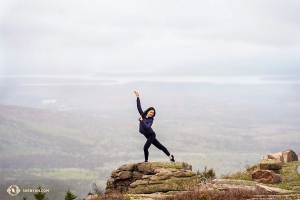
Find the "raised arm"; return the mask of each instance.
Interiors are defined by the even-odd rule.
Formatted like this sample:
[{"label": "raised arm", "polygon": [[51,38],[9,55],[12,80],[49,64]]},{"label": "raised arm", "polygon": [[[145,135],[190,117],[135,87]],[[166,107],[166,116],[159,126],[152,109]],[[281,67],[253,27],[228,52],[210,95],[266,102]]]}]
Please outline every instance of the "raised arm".
[{"label": "raised arm", "polygon": [[134,92],[137,98],[136,102],[137,100],[137,108],[140,114],[141,116],[143,112],[143,111],[141,107],[141,105],[139,97],[139,93],[135,91]]}]

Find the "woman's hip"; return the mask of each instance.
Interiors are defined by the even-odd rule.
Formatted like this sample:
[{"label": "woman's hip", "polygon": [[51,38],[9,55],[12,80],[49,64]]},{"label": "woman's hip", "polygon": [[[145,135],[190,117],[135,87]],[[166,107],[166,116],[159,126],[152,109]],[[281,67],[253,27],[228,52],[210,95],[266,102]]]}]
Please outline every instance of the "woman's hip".
[{"label": "woman's hip", "polygon": [[155,132],[152,132],[148,133],[143,133],[144,136],[148,139],[150,137],[156,137],[156,136]]}]

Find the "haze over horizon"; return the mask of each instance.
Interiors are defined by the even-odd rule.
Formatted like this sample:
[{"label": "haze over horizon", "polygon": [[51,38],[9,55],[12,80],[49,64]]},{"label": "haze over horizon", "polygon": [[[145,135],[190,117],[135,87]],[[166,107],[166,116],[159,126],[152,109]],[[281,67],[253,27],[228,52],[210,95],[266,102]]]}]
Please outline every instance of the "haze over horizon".
[{"label": "haze over horizon", "polygon": [[[9,195],[6,191],[11,184],[29,188],[49,184],[49,199],[63,199],[66,187],[76,191],[77,198],[85,198],[92,180],[98,180],[104,188],[112,170],[125,163],[144,161],[143,148],[146,138],[139,133],[139,123],[134,90],[139,91],[143,110],[152,105],[157,111],[153,127],[159,140],[174,154],[177,161],[184,161],[193,165],[193,170],[202,170],[205,166],[211,167],[220,175],[244,170],[244,166],[256,164],[260,158],[271,152],[279,152],[290,148],[300,154],[300,12],[300,0],[272,0],[180,1],[88,0],[84,1],[56,0],[0,0],[0,165],[0,196]],[[151,161],[166,161],[166,156],[153,146],[150,152]]]},{"label": "haze over horizon", "polygon": [[8,1],[0,0],[0,75],[27,74],[86,74],[93,73],[98,74],[104,71],[119,71],[128,72],[137,71],[152,72],[164,75],[265,75],[299,75],[300,47],[300,2],[295,0],[281,1],[204,1],[96,1],[26,1],[12,0]]}]

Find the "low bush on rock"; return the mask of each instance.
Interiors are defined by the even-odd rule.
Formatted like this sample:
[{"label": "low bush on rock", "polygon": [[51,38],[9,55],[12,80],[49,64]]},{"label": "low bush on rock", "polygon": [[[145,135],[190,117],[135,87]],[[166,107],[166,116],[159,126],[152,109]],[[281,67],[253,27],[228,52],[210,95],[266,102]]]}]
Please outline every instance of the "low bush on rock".
[{"label": "low bush on rock", "polygon": [[197,174],[197,178],[201,181],[207,182],[205,181],[210,180],[216,178],[216,176],[215,172],[212,168],[208,170],[206,166],[202,172],[201,173],[198,169]]}]

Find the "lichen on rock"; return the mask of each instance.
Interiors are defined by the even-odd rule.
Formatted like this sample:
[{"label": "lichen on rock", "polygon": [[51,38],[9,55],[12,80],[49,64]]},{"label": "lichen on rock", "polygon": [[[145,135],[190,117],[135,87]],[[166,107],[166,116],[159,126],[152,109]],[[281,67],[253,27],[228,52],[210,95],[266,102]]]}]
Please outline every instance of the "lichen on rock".
[{"label": "lichen on rock", "polygon": [[180,191],[184,191],[189,190],[197,185],[196,177],[196,173],[191,171],[193,167],[187,163],[183,162],[143,162],[141,163],[132,163],[123,165],[112,171],[110,180],[108,179],[105,193],[108,194],[114,192],[128,193],[137,194],[148,194],[158,192]]},{"label": "lichen on rock", "polygon": [[259,165],[261,170],[280,170],[282,167],[282,162],[280,160],[270,159],[263,158],[263,160],[262,158]]}]

